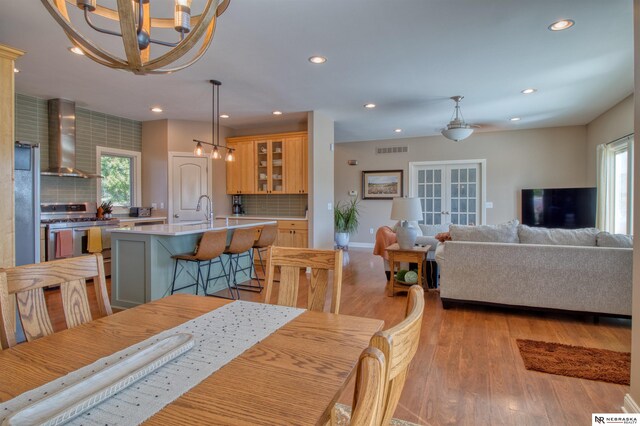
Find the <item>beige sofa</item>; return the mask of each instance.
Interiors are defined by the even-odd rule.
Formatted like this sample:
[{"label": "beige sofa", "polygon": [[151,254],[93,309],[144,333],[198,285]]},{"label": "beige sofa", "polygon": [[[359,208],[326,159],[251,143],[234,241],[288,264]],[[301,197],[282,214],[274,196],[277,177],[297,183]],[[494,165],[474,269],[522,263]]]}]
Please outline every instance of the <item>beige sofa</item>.
[{"label": "beige sofa", "polygon": [[549,310],[558,310],[627,317],[631,316],[632,266],[632,240],[628,237],[601,233],[596,229],[574,230],[552,230],[541,228],[529,228],[512,222],[495,227],[472,227],[450,227],[452,240],[439,245],[436,251],[436,257],[440,270],[440,294],[444,307],[448,308],[454,302],[460,302],[503,305]]}]

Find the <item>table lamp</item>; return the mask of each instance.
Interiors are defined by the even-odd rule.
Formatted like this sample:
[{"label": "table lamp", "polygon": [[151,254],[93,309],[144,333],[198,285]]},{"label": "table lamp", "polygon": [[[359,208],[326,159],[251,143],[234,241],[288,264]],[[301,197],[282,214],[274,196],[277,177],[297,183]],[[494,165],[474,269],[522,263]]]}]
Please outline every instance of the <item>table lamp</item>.
[{"label": "table lamp", "polygon": [[394,198],[390,218],[393,220],[397,220],[401,221],[401,226],[396,230],[397,241],[400,248],[406,250],[413,248],[416,240],[418,231],[416,228],[409,226],[408,221],[417,221],[421,220],[423,215],[419,198]]}]

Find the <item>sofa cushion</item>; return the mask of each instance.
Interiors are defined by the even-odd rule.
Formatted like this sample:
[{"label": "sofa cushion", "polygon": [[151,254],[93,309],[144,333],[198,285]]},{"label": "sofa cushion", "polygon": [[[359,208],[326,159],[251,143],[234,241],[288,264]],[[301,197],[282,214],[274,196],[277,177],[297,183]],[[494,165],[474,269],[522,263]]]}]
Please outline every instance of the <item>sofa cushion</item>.
[{"label": "sofa cushion", "polygon": [[576,246],[596,246],[596,236],[600,231],[595,228],[567,229],[532,227],[521,225],[517,227],[520,243],[525,244],[559,245]]},{"label": "sofa cushion", "polygon": [[477,226],[455,225],[450,225],[450,234],[452,242],[453,241],[495,242],[502,243],[519,243],[517,230],[518,220],[513,220],[507,223],[496,225],[481,225]]},{"label": "sofa cushion", "polygon": [[430,250],[428,251],[435,251],[435,247],[437,246],[439,241],[432,236],[428,236],[425,235],[421,236],[417,236],[415,244],[425,247],[424,246],[428,245],[430,246]]},{"label": "sofa cushion", "polygon": [[440,233],[444,232],[448,232],[450,224],[448,222],[447,224],[431,225],[427,225],[421,224],[419,225],[422,231],[423,235],[428,236],[434,236]]},{"label": "sofa cushion", "polygon": [[629,248],[633,248],[633,236],[622,234],[612,234],[604,231],[597,234],[596,239],[596,245],[600,247],[608,247]]}]

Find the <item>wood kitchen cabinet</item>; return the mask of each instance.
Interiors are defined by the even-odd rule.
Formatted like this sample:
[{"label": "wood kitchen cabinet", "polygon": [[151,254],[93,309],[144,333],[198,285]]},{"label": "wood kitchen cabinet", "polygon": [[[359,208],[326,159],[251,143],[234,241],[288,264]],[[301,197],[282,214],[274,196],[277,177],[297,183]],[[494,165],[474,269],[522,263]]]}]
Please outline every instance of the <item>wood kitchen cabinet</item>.
[{"label": "wood kitchen cabinet", "polygon": [[285,247],[308,248],[308,222],[305,220],[291,220],[289,221],[278,221],[278,231],[275,245]]},{"label": "wood kitchen cabinet", "polygon": [[307,135],[298,135],[285,138],[284,141],[285,152],[284,165],[285,163],[284,175],[286,179],[285,192],[289,194],[304,194],[308,193],[308,160]]},{"label": "wood kitchen cabinet", "polygon": [[259,140],[255,141],[255,166],[257,170],[255,192],[257,194],[281,194],[285,193],[284,160],[284,143],[282,138],[274,138],[274,140],[268,139]]},{"label": "wood kitchen cabinet", "polygon": [[307,132],[292,132],[288,133],[228,138],[226,144],[236,150],[236,161],[226,163],[227,169],[227,194],[308,194],[308,187]]},{"label": "wood kitchen cabinet", "polygon": [[235,161],[230,162],[226,162],[226,178],[227,194],[251,194],[255,193],[255,184],[256,168],[254,167],[255,147],[255,142],[252,140],[248,140],[244,139],[235,141],[228,139],[227,146],[234,149]]}]

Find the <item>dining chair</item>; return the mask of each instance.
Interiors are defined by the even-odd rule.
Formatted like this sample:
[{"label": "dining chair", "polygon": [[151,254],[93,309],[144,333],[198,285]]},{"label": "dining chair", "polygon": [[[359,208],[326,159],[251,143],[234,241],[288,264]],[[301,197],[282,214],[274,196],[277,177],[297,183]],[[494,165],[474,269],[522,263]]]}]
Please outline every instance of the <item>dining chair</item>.
[{"label": "dining chair", "polygon": [[[400,323],[389,329],[375,333],[371,340],[370,345],[380,350],[384,355],[387,365],[385,373],[382,419],[381,424],[388,425],[392,419],[405,383],[409,366],[418,348],[424,308],[424,291],[420,285],[413,285],[409,290],[405,318]],[[356,384],[356,394],[359,392]]]},{"label": "dining chair", "polygon": [[4,269],[0,271],[0,344],[3,349],[16,345],[16,322],[15,308],[17,303],[18,313],[27,341],[32,341],[54,333],[47,309],[43,288],[60,285],[63,311],[68,329],[92,321],[86,287],[86,279],[93,278],[98,309],[101,316],[111,315],[112,311],[106,287],[103,259],[101,254],[90,255]]},{"label": "dining chair", "polygon": [[297,303],[300,277],[300,270],[311,269],[308,291],[307,309],[315,311],[324,311],[325,302],[328,288],[328,279],[329,271],[334,270],[330,313],[339,314],[342,279],[343,252],[339,250],[327,250],[296,248],[272,246],[269,250],[269,254],[267,262],[267,277],[265,303],[270,303],[274,285],[274,272],[276,267],[280,267],[280,280],[277,299],[275,304],[292,307],[296,307]]},{"label": "dining chair", "polygon": [[381,425],[382,413],[382,405],[384,393],[384,380],[386,367],[384,355],[380,350],[370,346],[365,349],[360,356],[356,372],[356,391],[354,396],[350,419],[339,418],[338,410],[332,410],[331,425],[336,426],[346,424],[350,426],[377,426]]}]

